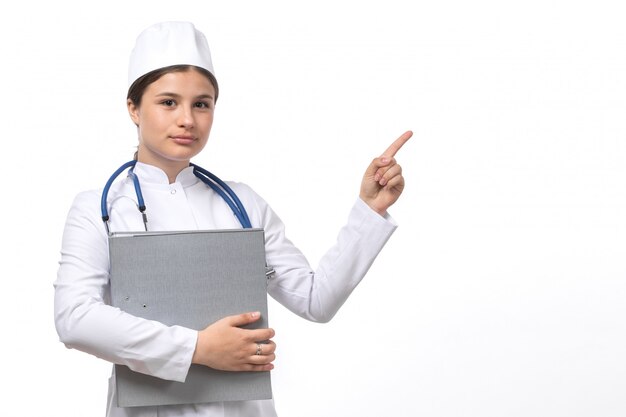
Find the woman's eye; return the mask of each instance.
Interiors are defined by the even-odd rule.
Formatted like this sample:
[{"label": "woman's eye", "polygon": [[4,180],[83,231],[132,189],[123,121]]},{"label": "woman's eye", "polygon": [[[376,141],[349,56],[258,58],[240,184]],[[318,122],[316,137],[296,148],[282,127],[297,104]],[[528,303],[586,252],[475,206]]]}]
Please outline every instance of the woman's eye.
[{"label": "woman's eye", "polygon": [[210,104],[206,102],[197,102],[196,104],[195,102],[195,107],[198,108],[203,108],[208,109],[210,108]]},{"label": "woman's eye", "polygon": [[162,101],[162,104],[166,106],[171,106],[175,105],[175,101],[171,99],[167,99],[167,100]]}]

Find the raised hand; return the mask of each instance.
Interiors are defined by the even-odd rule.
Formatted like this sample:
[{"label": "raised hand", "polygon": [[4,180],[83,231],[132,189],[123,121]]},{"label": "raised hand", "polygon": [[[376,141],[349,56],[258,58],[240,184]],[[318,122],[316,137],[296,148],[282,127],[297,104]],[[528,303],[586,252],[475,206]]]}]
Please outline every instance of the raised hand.
[{"label": "raised hand", "polygon": [[394,157],[398,151],[413,135],[412,131],[407,131],[392,143],[382,155],[371,162],[364,175],[361,185],[360,194],[360,198],[374,210],[380,214],[385,215],[388,208],[395,203],[403,191],[405,183],[402,173],[402,168],[396,161]]}]

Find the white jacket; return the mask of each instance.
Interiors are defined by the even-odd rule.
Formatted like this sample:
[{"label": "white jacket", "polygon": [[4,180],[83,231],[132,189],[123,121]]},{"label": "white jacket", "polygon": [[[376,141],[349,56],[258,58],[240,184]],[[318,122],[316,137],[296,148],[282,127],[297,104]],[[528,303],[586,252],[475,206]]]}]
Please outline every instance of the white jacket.
[{"label": "white jacket", "polygon": [[[80,193],[75,199],[69,212],[63,236],[60,265],[55,283],[55,325],[61,341],[68,347],[86,352],[113,363],[127,365],[133,370],[169,380],[184,381],[190,366],[198,331],[178,326],[167,326],[127,314],[110,305],[108,239],[100,212],[101,190]],[[268,282],[268,293],[287,308],[300,316],[312,321],[325,322],[331,319],[363,277],[396,227],[392,219],[381,217],[359,199],[351,210],[347,224],[341,229],[335,245],[323,256],[316,271],[312,270],[302,253],[285,237],[283,223],[265,202],[245,184],[228,182],[247,209],[253,227],[265,229],[267,263],[277,271]],[[239,222],[223,199],[197,179],[190,168],[183,170],[172,185],[161,169],[138,162],[134,171],[139,177],[146,206],[149,230],[190,230],[240,228]],[[116,406],[114,377],[110,380],[107,416],[199,416],[276,416],[272,400],[184,405],[180,406],[120,408]],[[111,231],[136,231],[144,229],[132,182],[127,178],[112,185],[108,199]]]}]

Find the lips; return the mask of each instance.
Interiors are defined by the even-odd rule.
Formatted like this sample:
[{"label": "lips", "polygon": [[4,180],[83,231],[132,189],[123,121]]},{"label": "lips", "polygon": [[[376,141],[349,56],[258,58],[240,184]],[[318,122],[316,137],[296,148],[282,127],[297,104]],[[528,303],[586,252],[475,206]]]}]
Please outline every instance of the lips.
[{"label": "lips", "polygon": [[192,136],[183,135],[180,135],[176,136],[171,136],[171,139],[176,143],[182,145],[187,145],[192,144],[195,140],[196,139]]}]

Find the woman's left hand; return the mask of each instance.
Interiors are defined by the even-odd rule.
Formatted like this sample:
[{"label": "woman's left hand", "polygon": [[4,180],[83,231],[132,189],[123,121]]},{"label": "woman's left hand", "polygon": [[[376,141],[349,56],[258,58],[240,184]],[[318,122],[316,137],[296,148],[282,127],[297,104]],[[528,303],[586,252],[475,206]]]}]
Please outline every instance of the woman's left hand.
[{"label": "woman's left hand", "polygon": [[405,183],[402,174],[402,168],[396,161],[394,157],[398,150],[410,139],[413,134],[411,131],[407,131],[391,144],[387,150],[379,157],[374,159],[365,172],[361,185],[360,198],[375,211],[384,216],[388,208],[395,203],[403,191]]}]

